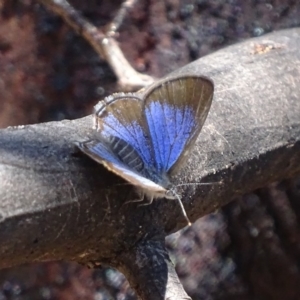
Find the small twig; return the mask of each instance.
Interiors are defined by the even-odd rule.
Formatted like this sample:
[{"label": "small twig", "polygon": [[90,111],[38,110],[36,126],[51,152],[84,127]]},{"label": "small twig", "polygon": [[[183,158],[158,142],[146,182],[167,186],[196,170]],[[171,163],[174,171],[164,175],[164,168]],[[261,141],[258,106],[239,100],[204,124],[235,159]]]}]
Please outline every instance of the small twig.
[{"label": "small twig", "polygon": [[125,2],[109,27],[108,35],[103,33],[95,26],[87,20],[72,6],[65,0],[37,0],[42,3],[53,12],[62,17],[65,22],[79,34],[85,38],[99,55],[108,62],[118,79],[118,82],[122,89],[126,91],[132,91],[143,87],[150,84],[155,80],[152,77],[138,72],[134,70],[124,55],[118,44],[115,40],[112,33],[114,33],[119,27],[131,2],[136,0],[129,0]]},{"label": "small twig", "polygon": [[118,12],[108,27],[107,33],[106,35],[110,37],[113,37],[119,29],[123,22],[125,17],[127,14],[129,9],[133,7],[137,1],[138,0],[127,0],[123,2]]}]

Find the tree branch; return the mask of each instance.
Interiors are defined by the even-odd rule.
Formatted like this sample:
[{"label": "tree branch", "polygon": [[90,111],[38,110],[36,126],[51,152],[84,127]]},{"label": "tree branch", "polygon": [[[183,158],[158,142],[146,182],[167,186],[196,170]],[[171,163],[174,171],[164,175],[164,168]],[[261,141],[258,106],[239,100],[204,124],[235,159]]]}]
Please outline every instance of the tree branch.
[{"label": "tree branch", "polygon": [[151,300],[164,299],[174,299],[191,300],[182,287],[182,286],[176,273],[174,266],[169,257],[166,249],[164,245],[164,239],[159,240],[148,240],[142,241],[129,251],[121,253],[119,259],[122,263],[118,267],[124,274],[129,281],[130,285],[137,293],[143,299]]},{"label": "tree branch", "polygon": [[[139,207],[135,203],[123,204],[133,197],[133,189],[119,178],[78,152],[73,143],[87,138],[91,133],[91,116],[82,119],[10,128],[0,131],[0,268],[28,262],[65,259],[83,263],[98,262],[121,267],[135,286],[145,287],[148,279],[134,271],[139,269],[138,261],[133,263],[132,253],[136,253],[158,240],[162,241],[165,236],[181,228],[185,223],[176,201],[158,200],[149,206]],[[178,184],[192,182],[213,182],[222,180],[222,184],[183,186],[182,191],[184,205],[191,220],[195,220],[229,202],[235,197],[271,183],[300,173],[300,66],[300,29],[291,29],[274,33],[226,48],[192,63],[174,73],[181,74],[202,74],[213,79],[216,89],[210,114],[187,165],[173,181]],[[169,264],[165,263],[165,272],[161,272],[160,278],[156,278],[157,270],[152,264],[153,257],[148,257],[143,273],[165,284],[165,297],[170,294],[171,286],[178,286],[178,280]],[[165,251],[160,241],[157,247],[161,254]],[[163,254],[160,263],[170,260]],[[181,290],[181,300],[186,297]],[[137,292],[142,295],[138,287]]]},{"label": "tree branch", "polygon": [[[111,33],[112,30],[115,26],[115,21],[110,25],[108,34],[102,32],[95,26],[86,19],[66,0],[37,0],[53,12],[60,16],[67,24],[87,41],[102,58],[106,60],[114,72],[118,79],[118,83],[123,90],[124,91],[131,91],[136,90],[152,83],[154,80],[151,76],[137,72],[130,64],[123,54],[123,53],[118,44]],[[122,18],[125,10],[127,5],[123,5],[120,10],[119,17]]]}]

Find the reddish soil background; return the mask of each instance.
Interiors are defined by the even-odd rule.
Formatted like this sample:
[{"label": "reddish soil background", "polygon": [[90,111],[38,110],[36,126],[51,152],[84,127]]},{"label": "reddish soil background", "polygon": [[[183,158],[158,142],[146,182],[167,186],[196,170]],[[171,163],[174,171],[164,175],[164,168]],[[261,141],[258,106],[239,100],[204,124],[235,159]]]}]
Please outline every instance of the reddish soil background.
[{"label": "reddish soil background", "polygon": [[[244,196],[217,213],[204,217],[189,228],[170,236],[167,241],[172,258],[176,264],[179,275],[188,293],[195,299],[300,299],[300,273],[299,269],[300,247],[300,235],[298,222],[300,215],[300,180],[293,180],[273,185]],[[89,114],[94,104],[101,98],[118,90],[116,79],[109,67],[82,38],[75,33],[60,19],[36,1],[2,0],[0,7],[0,127],[76,118]],[[260,0],[140,0],[130,11],[120,31],[118,40],[127,58],[138,71],[159,77],[204,55],[236,42],[276,30],[300,26],[300,1]],[[0,300],[13,299],[136,299],[123,276],[115,270],[107,268],[91,271],[74,263],[53,262],[42,264],[27,265],[0,271]],[[121,1],[94,0],[86,1],[70,1],[83,15],[100,28],[108,24],[120,6]]]}]

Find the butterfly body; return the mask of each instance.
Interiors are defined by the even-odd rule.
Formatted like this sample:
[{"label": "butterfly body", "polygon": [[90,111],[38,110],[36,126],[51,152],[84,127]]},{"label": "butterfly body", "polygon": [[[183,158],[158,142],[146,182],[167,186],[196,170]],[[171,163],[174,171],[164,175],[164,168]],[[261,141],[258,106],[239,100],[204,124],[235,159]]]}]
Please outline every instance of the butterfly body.
[{"label": "butterfly body", "polygon": [[186,160],[190,151],[198,136],[208,113],[211,104],[213,93],[213,84],[209,79],[199,76],[181,76],[160,81],[140,92],[127,94],[121,93],[107,97],[95,106],[94,123],[95,134],[93,139],[76,144],[82,151],[93,159],[98,162],[136,187],[151,200],[155,198],[175,198],[168,192],[171,185],[169,178],[179,170]]}]

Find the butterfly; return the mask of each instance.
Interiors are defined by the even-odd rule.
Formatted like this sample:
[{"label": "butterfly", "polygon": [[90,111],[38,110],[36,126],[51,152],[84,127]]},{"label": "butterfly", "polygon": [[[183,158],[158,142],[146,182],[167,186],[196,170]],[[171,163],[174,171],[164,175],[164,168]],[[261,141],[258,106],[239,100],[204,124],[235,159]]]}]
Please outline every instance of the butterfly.
[{"label": "butterfly", "polygon": [[91,158],[136,187],[138,191],[142,196],[140,202],[146,196],[150,204],[156,198],[178,199],[180,205],[186,219],[190,223],[179,196],[171,188],[170,177],[178,172],[187,159],[188,155],[198,136],[208,114],[212,101],[214,86],[211,80],[202,76],[184,75],[161,80],[146,88],[135,93],[117,93],[107,97],[94,107],[94,137],[90,140],[76,143],[80,150]]}]

